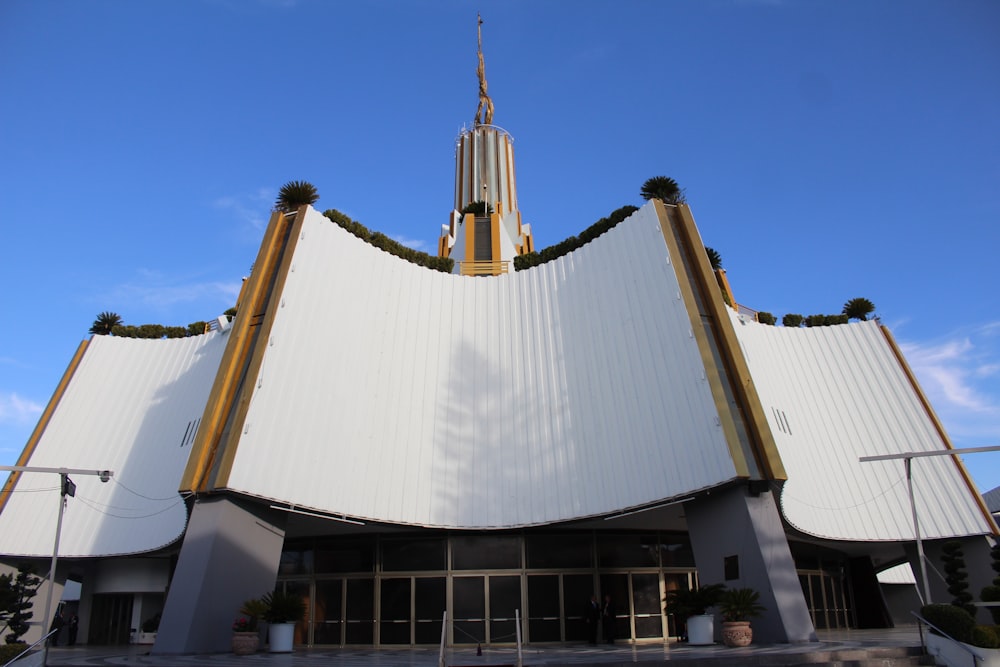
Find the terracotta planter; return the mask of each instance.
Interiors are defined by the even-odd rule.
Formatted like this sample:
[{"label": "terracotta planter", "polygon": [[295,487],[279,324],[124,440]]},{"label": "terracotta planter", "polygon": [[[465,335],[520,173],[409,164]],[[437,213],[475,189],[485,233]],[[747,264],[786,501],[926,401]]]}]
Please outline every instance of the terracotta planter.
[{"label": "terracotta planter", "polygon": [[249,655],[256,652],[259,644],[259,637],[257,632],[238,632],[234,631],[232,635],[232,653],[239,655]]},{"label": "terracotta planter", "polygon": [[749,621],[724,621],[722,624],[721,636],[724,644],[731,647],[744,647],[750,645],[752,641],[753,635],[752,629]]}]

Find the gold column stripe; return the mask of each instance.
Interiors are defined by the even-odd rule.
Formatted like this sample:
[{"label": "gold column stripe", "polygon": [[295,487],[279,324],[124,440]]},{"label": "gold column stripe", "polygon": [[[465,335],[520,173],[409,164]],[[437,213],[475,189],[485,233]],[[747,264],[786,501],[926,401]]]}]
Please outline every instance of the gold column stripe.
[{"label": "gold column stripe", "polygon": [[[80,343],[75,353],[33,431],[15,465],[20,466],[27,466],[31,457],[55,410],[62,398],[69,383],[77,369],[89,344],[89,340],[85,340]],[[0,512],[2,512],[22,473],[14,470],[10,475],[0,491]]]},{"label": "gold column stripe", "polygon": [[[926,414],[931,421],[936,431],[947,449],[955,449],[949,437],[918,382],[909,365],[902,354],[891,333],[886,326],[879,326],[897,361],[917,396]],[[987,506],[984,499],[978,490],[959,456],[956,455],[949,457],[954,463],[981,512],[991,528],[994,535],[1000,535],[1000,531]]]},{"label": "gold column stripe", "polygon": [[250,276],[244,287],[246,302],[237,314],[203,414],[201,423],[178,489],[182,492],[204,491],[208,475],[214,463],[218,444],[232,405],[237,385],[246,361],[252,336],[251,329],[261,306],[262,295],[269,282],[278,253],[283,230],[287,228],[286,216],[276,211],[271,217]]},{"label": "gold column stripe", "polygon": [[685,204],[679,204],[677,209],[681,223],[678,229],[686,240],[691,255],[694,259],[694,277],[702,283],[705,305],[715,322],[715,330],[719,336],[720,352],[728,366],[728,376],[734,392],[743,410],[750,443],[764,468],[761,472],[770,480],[786,480],[787,476],[764,410],[742,351],[726,305],[721,297],[721,290],[711,290],[710,286],[717,288],[717,281],[689,207]]},{"label": "gold column stripe", "polygon": [[280,249],[280,263],[276,269],[272,287],[265,296],[263,316],[249,362],[246,366],[246,379],[243,383],[238,397],[236,410],[231,419],[225,439],[221,444],[220,464],[211,482],[213,488],[218,489],[227,487],[246,417],[256,385],[256,381],[278,312],[278,306],[292,263],[295,249],[300,238],[308,207],[304,204],[298,211],[283,245]]}]

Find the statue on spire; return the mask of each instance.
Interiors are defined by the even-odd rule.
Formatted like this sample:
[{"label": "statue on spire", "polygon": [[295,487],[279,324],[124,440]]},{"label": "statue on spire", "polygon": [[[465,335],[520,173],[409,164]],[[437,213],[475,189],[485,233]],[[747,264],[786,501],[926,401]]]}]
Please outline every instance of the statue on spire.
[{"label": "statue on spire", "polygon": [[[494,109],[494,105],[487,92],[487,83],[485,75],[485,68],[484,59],[482,51],[482,38],[481,27],[483,23],[481,15],[477,14],[478,22],[477,30],[478,32],[478,62],[477,73],[479,84],[479,103],[476,114],[474,124],[476,126],[483,124],[488,125],[492,124]],[[482,120],[479,119],[482,113]]]}]

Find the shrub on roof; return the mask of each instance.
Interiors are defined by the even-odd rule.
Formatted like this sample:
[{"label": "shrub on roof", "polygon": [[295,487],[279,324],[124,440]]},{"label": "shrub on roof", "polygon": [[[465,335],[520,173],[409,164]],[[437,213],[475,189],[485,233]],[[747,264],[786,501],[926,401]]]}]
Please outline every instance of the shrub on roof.
[{"label": "shrub on roof", "polygon": [[790,313],[784,315],[782,319],[782,325],[786,327],[795,328],[801,327],[803,320],[803,316],[800,314],[794,314]]},{"label": "shrub on roof", "polygon": [[434,256],[408,247],[400,243],[380,232],[372,232],[363,225],[353,220],[344,214],[334,209],[328,209],[323,215],[352,234],[374,246],[395,256],[415,264],[446,273],[451,273],[455,262],[450,258]]},{"label": "shrub on roof", "polygon": [[602,218],[587,228],[577,236],[572,236],[552,246],[547,247],[539,251],[515,256],[514,261],[515,270],[521,270],[540,265],[561,257],[595,239],[627,218],[639,208],[629,205],[613,211],[608,217]]}]

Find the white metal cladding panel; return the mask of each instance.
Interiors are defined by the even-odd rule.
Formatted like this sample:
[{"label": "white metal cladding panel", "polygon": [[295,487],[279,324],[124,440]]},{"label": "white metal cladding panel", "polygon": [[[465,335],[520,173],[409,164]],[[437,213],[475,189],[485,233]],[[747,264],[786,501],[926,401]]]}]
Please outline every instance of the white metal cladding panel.
[{"label": "white metal cladding panel", "polygon": [[601,514],[677,496],[729,480],[736,475],[656,217],[651,205],[592,243],[558,261],[518,273],[486,278],[458,277],[414,266],[361,242],[310,210],[294,256],[228,484],[231,489],[319,510],[396,523],[465,528],[523,526]]},{"label": "white metal cladding panel", "polygon": [[[76,496],[68,500],[61,536],[60,555],[67,556],[117,555],[150,551],[175,541],[183,532],[188,514],[177,488],[222,355],[226,337],[214,332],[182,339],[148,340],[94,335],[30,460],[29,466],[113,470],[113,480],[103,485],[96,476],[70,475],[77,487]],[[24,473],[0,516],[0,554],[44,556],[52,553],[58,509],[58,474]]]},{"label": "white metal cladding panel", "polygon": [[[937,450],[946,448],[878,325],[873,322],[810,328],[775,327],[744,320],[734,313],[733,320],[788,476],[781,498],[782,511],[789,522],[806,533],[828,538],[858,540],[906,540],[914,537],[903,460],[859,463],[861,456]],[[950,456],[914,459],[913,476],[921,534],[927,539],[988,532],[989,527]]]}]

